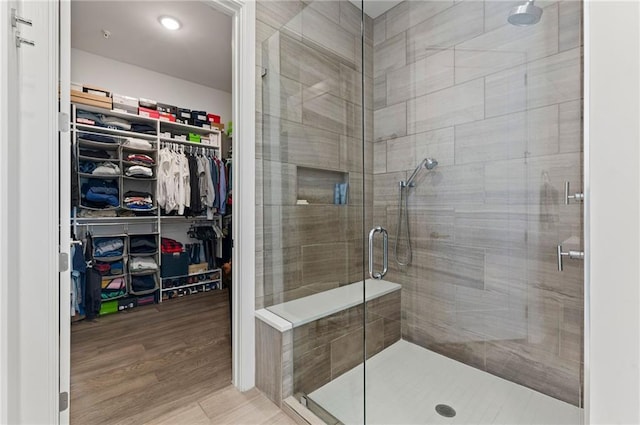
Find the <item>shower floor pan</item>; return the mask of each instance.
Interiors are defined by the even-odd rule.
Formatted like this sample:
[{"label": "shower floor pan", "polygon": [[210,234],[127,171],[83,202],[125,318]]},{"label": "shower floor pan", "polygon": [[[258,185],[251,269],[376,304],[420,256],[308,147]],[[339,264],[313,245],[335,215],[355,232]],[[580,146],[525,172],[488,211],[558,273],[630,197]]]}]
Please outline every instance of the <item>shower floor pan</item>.
[{"label": "shower floor pan", "polygon": [[[582,421],[583,410],[575,406],[453,360],[411,343],[401,340],[369,359],[366,365],[366,395],[367,399],[366,424],[510,424],[552,425],[561,424],[580,425]],[[363,401],[363,366],[360,365],[308,395],[308,397],[344,424],[364,424]],[[436,405],[447,405],[455,410],[455,417],[445,417],[436,412]]]}]

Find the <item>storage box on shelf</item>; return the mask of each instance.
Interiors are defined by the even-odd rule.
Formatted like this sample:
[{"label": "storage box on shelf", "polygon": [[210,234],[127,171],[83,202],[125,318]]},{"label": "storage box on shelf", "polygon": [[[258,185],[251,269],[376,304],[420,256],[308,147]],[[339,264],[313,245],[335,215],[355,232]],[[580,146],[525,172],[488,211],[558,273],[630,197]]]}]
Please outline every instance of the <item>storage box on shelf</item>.
[{"label": "storage box on shelf", "polygon": [[138,98],[117,94],[114,93],[112,96],[112,107],[114,111],[132,114],[137,114],[139,105],[139,101]]},{"label": "storage box on shelf", "polygon": [[71,89],[71,102],[110,109],[112,108],[112,101],[110,91],[98,87],[73,83]]}]

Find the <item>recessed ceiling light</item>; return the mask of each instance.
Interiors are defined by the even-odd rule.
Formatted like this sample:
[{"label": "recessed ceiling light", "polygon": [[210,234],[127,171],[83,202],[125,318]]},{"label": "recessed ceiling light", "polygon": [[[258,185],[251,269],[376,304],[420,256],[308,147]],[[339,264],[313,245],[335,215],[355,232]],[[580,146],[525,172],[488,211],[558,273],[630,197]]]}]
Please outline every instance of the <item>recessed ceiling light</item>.
[{"label": "recessed ceiling light", "polygon": [[176,19],[172,17],[166,16],[160,16],[159,21],[166,29],[174,31],[179,29],[182,27],[181,26],[180,22]]}]

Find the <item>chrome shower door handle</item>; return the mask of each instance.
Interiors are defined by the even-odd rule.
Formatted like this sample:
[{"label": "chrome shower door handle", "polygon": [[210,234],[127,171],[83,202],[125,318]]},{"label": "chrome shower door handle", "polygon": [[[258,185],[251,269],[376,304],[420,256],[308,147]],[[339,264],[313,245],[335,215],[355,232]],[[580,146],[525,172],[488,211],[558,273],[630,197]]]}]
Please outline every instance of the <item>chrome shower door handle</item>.
[{"label": "chrome shower door handle", "polygon": [[388,269],[388,233],[386,229],[382,228],[380,228],[383,236],[383,270],[382,270],[380,278],[384,277],[387,273]]},{"label": "chrome shower door handle", "polygon": [[[379,280],[387,274],[388,268],[388,234],[386,230],[380,226],[375,226],[369,233],[369,276],[373,279]],[[383,268],[382,272],[378,272],[374,271],[374,238],[376,233],[382,233],[383,237]]]}]

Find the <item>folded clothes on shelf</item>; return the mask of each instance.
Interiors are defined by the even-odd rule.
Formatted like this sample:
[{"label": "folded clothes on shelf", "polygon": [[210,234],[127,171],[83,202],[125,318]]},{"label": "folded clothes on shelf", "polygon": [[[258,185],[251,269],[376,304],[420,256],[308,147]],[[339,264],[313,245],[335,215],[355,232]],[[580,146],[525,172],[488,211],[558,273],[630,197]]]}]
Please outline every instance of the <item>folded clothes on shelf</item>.
[{"label": "folded clothes on shelf", "polygon": [[131,138],[127,138],[122,145],[127,146],[132,148],[145,149],[152,149],[153,145],[148,141],[143,139],[134,138],[130,137]]},{"label": "folded clothes on shelf", "polygon": [[172,239],[163,237],[161,240],[161,250],[163,254],[176,253],[181,253],[184,251],[182,243]]},{"label": "folded clothes on shelf", "polygon": [[142,276],[131,276],[131,288],[133,292],[137,292],[148,291],[152,290],[156,288],[156,278],[152,275],[146,275]]},{"label": "folded clothes on shelf", "polygon": [[136,153],[137,154],[129,154],[126,159],[127,161],[132,162],[138,163],[142,165],[154,165],[155,163],[154,159],[148,155]]},{"label": "folded clothes on shelf", "polygon": [[98,165],[91,174],[98,175],[118,175],[120,174],[120,170],[119,166],[114,163],[107,162],[103,162]]},{"label": "folded clothes on shelf", "polygon": [[111,274],[111,264],[106,262],[96,262],[93,266],[94,269],[98,271],[101,275],[106,275]]},{"label": "folded clothes on shelf", "polygon": [[88,179],[81,187],[81,197],[87,202],[82,204],[96,208],[115,207],[119,206],[119,194],[117,181],[112,180]]},{"label": "folded clothes on shelf", "polygon": [[131,259],[129,264],[129,268],[131,272],[137,272],[154,270],[158,270],[158,265],[153,257],[135,257]]},{"label": "folded clothes on shelf", "polygon": [[112,279],[104,278],[101,283],[102,288],[101,297],[104,300],[120,297],[126,294],[126,287],[124,278],[118,278]]},{"label": "folded clothes on shelf", "polygon": [[151,168],[139,165],[135,165],[135,166],[128,167],[125,171],[125,175],[132,177],[153,177],[153,172]]},{"label": "folded clothes on shelf", "polygon": [[124,261],[106,262],[96,261],[92,267],[97,270],[100,274],[104,276],[112,275],[120,275],[124,273]]},{"label": "folded clothes on shelf", "polygon": [[87,161],[81,160],[78,165],[78,169],[80,173],[90,174],[94,172],[94,171],[97,167],[96,163],[92,161]]},{"label": "folded clothes on shelf", "polygon": [[157,251],[157,247],[156,238],[154,235],[141,235],[137,236],[130,236],[130,247],[131,253],[137,254],[148,253],[153,253]]},{"label": "folded clothes on shelf", "polygon": [[93,256],[97,258],[120,256],[123,255],[124,249],[124,243],[123,238],[119,237],[102,237],[100,238],[95,238],[93,243],[94,247],[93,252]]},{"label": "folded clothes on shelf", "polygon": [[123,119],[111,116],[103,116],[103,123],[109,128],[113,128],[115,129],[128,131],[131,130],[131,123]]},{"label": "folded clothes on shelf", "polygon": [[104,115],[79,109],[76,112],[76,122],[80,124],[93,125],[102,127],[106,127],[103,122]]},{"label": "folded clothes on shelf", "polygon": [[113,137],[108,136],[99,134],[81,133],[78,137],[80,141],[98,142],[102,143],[115,144],[118,142],[118,139]]},{"label": "folded clothes on shelf", "polygon": [[124,273],[124,262],[122,261],[111,262],[111,270],[110,270],[112,275],[119,275]]},{"label": "folded clothes on shelf", "polygon": [[148,210],[153,208],[153,203],[152,194],[147,192],[129,191],[124,194],[124,203],[126,207],[130,209],[141,210]]},{"label": "folded clothes on shelf", "polygon": [[101,210],[103,211],[96,210],[92,210],[80,209],[78,212],[78,217],[83,218],[109,217],[117,217],[118,215],[116,211],[114,210]]},{"label": "folded clothes on shelf", "polygon": [[114,151],[109,151],[97,149],[86,149],[80,148],[79,155],[89,157],[101,159],[114,159],[116,152]]},{"label": "folded clothes on shelf", "polygon": [[132,123],[131,126],[131,131],[146,134],[156,135],[157,134],[156,127],[148,124],[140,123]]}]

